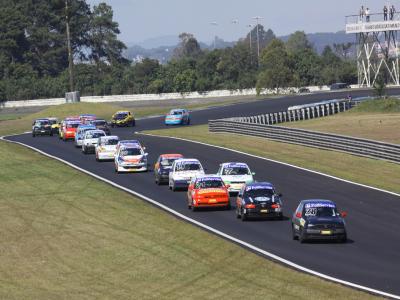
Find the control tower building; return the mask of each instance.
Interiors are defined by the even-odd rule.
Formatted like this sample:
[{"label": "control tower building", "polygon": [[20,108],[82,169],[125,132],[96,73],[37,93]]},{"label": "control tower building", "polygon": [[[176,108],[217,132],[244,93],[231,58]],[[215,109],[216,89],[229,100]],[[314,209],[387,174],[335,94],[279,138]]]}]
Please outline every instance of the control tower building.
[{"label": "control tower building", "polygon": [[346,34],[356,34],[358,81],[359,86],[364,86],[369,87],[373,86],[379,76],[383,78],[386,84],[395,85],[400,86],[399,69],[399,54],[398,33],[400,29],[400,15],[387,16],[385,21],[384,14],[370,14],[369,17],[355,15],[346,17]]}]

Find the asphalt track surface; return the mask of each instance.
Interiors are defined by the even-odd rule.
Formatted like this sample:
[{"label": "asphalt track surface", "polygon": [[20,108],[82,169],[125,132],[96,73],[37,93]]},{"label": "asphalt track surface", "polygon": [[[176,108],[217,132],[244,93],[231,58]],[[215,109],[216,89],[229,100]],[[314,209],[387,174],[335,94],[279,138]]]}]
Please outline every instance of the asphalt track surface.
[{"label": "asphalt track surface", "polygon": [[[242,161],[247,163],[256,174],[256,181],[271,181],[283,195],[285,220],[281,221],[256,221],[242,222],[235,217],[235,210],[208,210],[193,212],[187,209],[186,192],[170,192],[167,186],[156,186],[153,172],[130,174],[115,174],[112,162],[97,163],[93,155],[84,155],[70,142],[64,143],[56,137],[39,137],[33,138],[29,133],[7,138],[36,148],[67,161],[118,184],[142,194],[200,222],[283,258],[315,271],[350,282],[400,296],[400,221],[400,197],[288,166],[209,146],[172,139],[147,136],[135,136],[145,144],[149,153],[149,162],[154,162],[160,153],[181,153],[186,157],[198,158],[209,173],[215,173],[220,163],[230,161]],[[334,199],[341,211],[349,212],[346,220],[349,241],[345,244],[326,242],[318,242],[302,244],[291,239],[290,218],[299,201],[308,198]],[[250,104],[242,104],[192,112],[192,124],[203,124],[209,119],[232,116],[247,115],[279,111],[289,106],[346,96],[347,92],[342,95],[334,94],[317,94],[254,102]],[[135,130],[164,128],[161,118],[151,118],[138,121]],[[122,139],[134,138],[133,128],[119,128],[111,131]],[[368,91],[351,92],[353,97],[365,96]],[[398,94],[398,90],[389,91]],[[230,200],[234,208],[234,199]]]}]

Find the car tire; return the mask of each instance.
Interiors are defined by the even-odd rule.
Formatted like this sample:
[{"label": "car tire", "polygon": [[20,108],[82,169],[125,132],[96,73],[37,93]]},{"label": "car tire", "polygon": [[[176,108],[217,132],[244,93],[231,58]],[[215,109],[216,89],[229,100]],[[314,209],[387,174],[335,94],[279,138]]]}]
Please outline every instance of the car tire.
[{"label": "car tire", "polygon": [[175,192],[177,191],[175,184],[173,184],[171,188],[172,191]]},{"label": "car tire", "polygon": [[34,139],[36,135],[33,133],[32,132],[32,136]]},{"label": "car tire", "polygon": [[192,212],[194,212],[198,210],[198,208],[193,205],[193,204],[192,202],[191,208]]},{"label": "car tire", "polygon": [[347,234],[345,234],[344,237],[343,237],[340,239],[339,240],[340,243],[347,243]]},{"label": "car tire", "polygon": [[231,205],[229,201],[228,204],[225,208],[225,209],[229,211],[230,209],[231,211]]},{"label": "car tire", "polygon": [[294,224],[292,224],[291,228],[292,226],[292,239],[294,240],[298,240],[298,237],[296,233],[294,228]]},{"label": "car tire", "polygon": [[242,222],[243,222],[247,221],[247,217],[244,213],[242,209],[241,211],[241,218]]},{"label": "car tire", "polygon": [[237,207],[236,210],[236,218],[239,219],[241,218],[240,211],[239,212],[239,207]]},{"label": "car tire", "polygon": [[133,120],[131,124],[132,127],[135,127],[135,120]]},{"label": "car tire", "polygon": [[308,240],[307,239],[305,234],[302,229],[299,234],[299,239],[300,243],[304,243]]},{"label": "car tire", "polygon": [[190,125],[190,118],[189,118],[186,123],[186,125]]},{"label": "car tire", "polygon": [[53,135],[53,131],[52,133],[51,131],[49,135],[52,137]]}]

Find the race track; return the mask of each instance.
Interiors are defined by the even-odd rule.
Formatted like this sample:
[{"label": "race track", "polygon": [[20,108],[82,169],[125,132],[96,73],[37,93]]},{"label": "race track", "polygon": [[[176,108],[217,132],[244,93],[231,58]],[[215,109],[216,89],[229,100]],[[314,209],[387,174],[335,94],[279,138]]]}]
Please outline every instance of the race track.
[{"label": "race track", "polygon": [[[305,267],[343,280],[400,296],[400,240],[399,236],[400,224],[397,220],[400,213],[400,197],[394,195],[338,180],[304,170],[226,150],[184,141],[140,135],[135,136],[145,144],[149,153],[149,162],[154,162],[160,153],[182,153],[184,156],[198,158],[207,169],[207,173],[215,173],[220,163],[230,161],[245,161],[256,174],[256,180],[272,182],[283,195],[286,219],[282,221],[258,221],[242,222],[236,219],[234,208],[230,211],[212,210],[193,212],[187,209],[185,192],[170,192],[167,186],[156,186],[152,172],[137,174],[115,174],[112,162],[97,163],[93,155],[83,155],[71,142],[65,143],[54,137],[43,137],[33,138],[29,133],[6,138],[34,147],[142,194],[198,221],[260,248]],[[335,200],[340,209],[349,213],[346,219],[349,240],[347,244],[327,243],[310,243],[302,244],[291,239],[290,217],[299,201],[307,198],[323,198]],[[272,100],[259,101],[249,104],[241,104],[192,112],[192,124],[204,124],[209,119],[280,111],[288,106],[335,98],[341,98],[348,93],[338,94],[316,94]],[[164,128],[161,118],[151,118],[138,121],[135,130]],[[134,137],[132,128],[112,129],[112,133],[126,139]],[[371,92],[365,91],[352,92],[353,97],[364,96]],[[399,90],[390,90],[391,93],[399,94]]]}]

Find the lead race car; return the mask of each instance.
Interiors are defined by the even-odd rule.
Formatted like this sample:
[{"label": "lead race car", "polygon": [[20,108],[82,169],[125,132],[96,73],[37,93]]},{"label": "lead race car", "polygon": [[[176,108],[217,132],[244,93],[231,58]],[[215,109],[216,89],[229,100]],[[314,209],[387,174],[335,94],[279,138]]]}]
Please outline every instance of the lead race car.
[{"label": "lead race car", "polygon": [[252,172],[246,163],[236,162],[228,162],[220,165],[217,175],[221,177],[225,184],[229,184],[230,186],[229,190],[230,194],[237,194],[242,188],[245,184],[249,184],[254,182],[254,177],[252,177],[256,174]]},{"label": "lead race car", "polygon": [[40,135],[47,135],[52,136],[53,134],[53,133],[49,119],[45,118],[41,118],[43,119],[37,119],[33,122],[32,127],[32,137],[34,137]]},{"label": "lead race car", "polygon": [[292,217],[292,236],[294,240],[299,239],[301,243],[302,243],[308,240],[337,240],[341,242],[346,242],[347,236],[346,225],[344,219],[347,215],[346,211],[339,213],[335,203],[329,200],[315,199],[301,201]]},{"label": "lead race car", "polygon": [[185,125],[183,124],[189,125],[190,123],[190,115],[188,110],[186,109],[173,109],[166,115],[165,120],[165,125]]}]

